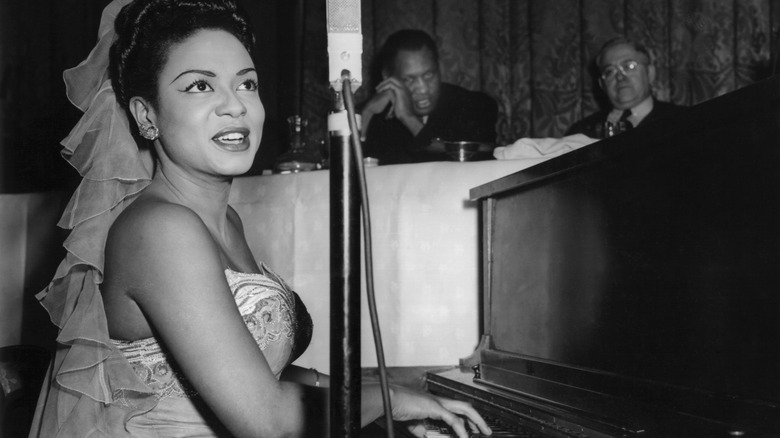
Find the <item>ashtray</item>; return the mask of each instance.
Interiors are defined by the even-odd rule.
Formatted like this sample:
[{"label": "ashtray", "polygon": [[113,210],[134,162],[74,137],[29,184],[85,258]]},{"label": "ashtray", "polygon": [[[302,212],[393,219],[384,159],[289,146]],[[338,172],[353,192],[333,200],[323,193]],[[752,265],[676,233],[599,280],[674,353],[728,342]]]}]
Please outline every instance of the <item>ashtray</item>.
[{"label": "ashtray", "polygon": [[433,139],[430,145],[425,149],[427,152],[444,153],[454,161],[458,161],[463,162],[472,160],[479,155],[492,152],[496,145],[473,141],[452,141],[437,139]]}]

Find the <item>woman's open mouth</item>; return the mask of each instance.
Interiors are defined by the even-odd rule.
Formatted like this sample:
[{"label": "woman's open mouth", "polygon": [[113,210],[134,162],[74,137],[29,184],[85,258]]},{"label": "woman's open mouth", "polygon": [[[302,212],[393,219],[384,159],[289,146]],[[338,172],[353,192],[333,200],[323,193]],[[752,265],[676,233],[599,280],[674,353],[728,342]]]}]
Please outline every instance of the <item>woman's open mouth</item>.
[{"label": "woman's open mouth", "polygon": [[244,151],[248,149],[250,145],[249,138],[249,131],[246,129],[232,129],[228,131],[222,131],[211,139],[219,146],[219,147],[229,151],[236,152]]}]

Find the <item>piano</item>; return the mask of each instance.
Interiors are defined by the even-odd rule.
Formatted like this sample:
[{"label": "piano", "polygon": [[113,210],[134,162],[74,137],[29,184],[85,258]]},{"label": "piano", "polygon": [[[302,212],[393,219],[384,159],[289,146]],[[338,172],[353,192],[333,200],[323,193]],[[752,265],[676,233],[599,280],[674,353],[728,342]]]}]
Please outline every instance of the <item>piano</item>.
[{"label": "piano", "polygon": [[[482,275],[481,342],[473,354],[446,371],[428,372],[424,379],[430,393],[469,401],[492,423],[497,436],[542,437],[780,437],[780,77],[773,77],[689,108],[680,117],[642,126],[472,189],[469,196],[481,205]],[[449,436],[433,426],[429,436]],[[396,436],[407,436],[399,426]]]}]

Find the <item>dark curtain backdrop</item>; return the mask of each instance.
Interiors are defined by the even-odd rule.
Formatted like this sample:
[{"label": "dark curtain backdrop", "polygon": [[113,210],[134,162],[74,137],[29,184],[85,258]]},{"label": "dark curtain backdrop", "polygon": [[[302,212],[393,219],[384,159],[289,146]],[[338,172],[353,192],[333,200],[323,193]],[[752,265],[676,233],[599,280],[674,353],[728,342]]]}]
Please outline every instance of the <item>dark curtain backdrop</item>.
[{"label": "dark curtain backdrop", "polygon": [[[420,28],[432,34],[439,45],[443,80],[488,93],[499,103],[498,140],[504,145],[522,137],[560,137],[574,121],[595,111],[603,99],[591,75],[592,60],[602,43],[614,36],[621,35],[641,42],[650,48],[658,71],[654,93],[660,99],[686,105],[692,105],[739,88],[770,75],[775,30],[780,22],[780,0],[362,0],[364,48],[364,86],[357,97],[362,100],[371,89],[369,60],[388,35],[401,28]],[[312,134],[325,136],[324,117],[331,106],[326,86],[326,71],[324,0],[307,0],[304,94],[303,113],[312,120]]]},{"label": "dark curtain backdrop", "polygon": [[[588,68],[601,43],[617,34],[642,41],[651,48],[658,71],[655,93],[658,98],[689,106],[739,88],[769,75],[774,61],[776,28],[780,22],[780,0],[362,0],[364,84],[355,98],[363,102],[373,87],[370,64],[378,47],[390,33],[402,28],[421,28],[432,34],[440,46],[443,79],[470,89],[481,90],[496,98],[501,112],[497,128],[499,143],[508,144],[519,138],[561,136],[573,121],[596,110],[600,98]],[[0,0],[0,192],[24,192],[57,189],[69,190],[79,177],[59,155],[61,142],[81,114],[66,100],[61,72],[83,60],[94,45],[101,12],[109,0]],[[277,155],[286,149],[286,117],[299,112],[308,119],[311,142],[326,141],[326,119],[333,102],[327,82],[326,0],[238,0],[246,7],[259,41],[254,55],[261,82],[261,94],[267,113],[264,143],[252,171],[271,168]]]}]

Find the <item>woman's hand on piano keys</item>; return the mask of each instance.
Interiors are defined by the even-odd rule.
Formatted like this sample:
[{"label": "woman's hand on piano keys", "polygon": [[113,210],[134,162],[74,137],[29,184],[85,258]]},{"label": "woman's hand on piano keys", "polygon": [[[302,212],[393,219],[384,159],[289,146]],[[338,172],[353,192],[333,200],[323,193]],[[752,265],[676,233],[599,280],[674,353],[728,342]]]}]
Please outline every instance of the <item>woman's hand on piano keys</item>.
[{"label": "woman's hand on piano keys", "polygon": [[[421,421],[425,419],[441,420],[449,425],[457,437],[466,438],[470,436],[469,432],[490,435],[491,430],[479,413],[467,402],[448,399],[425,393],[421,393],[404,387],[393,386],[391,390],[391,399],[393,419],[397,421],[411,422],[409,429],[411,433],[420,438],[424,438],[426,429]],[[416,423],[412,420],[421,420]]]}]

